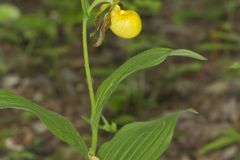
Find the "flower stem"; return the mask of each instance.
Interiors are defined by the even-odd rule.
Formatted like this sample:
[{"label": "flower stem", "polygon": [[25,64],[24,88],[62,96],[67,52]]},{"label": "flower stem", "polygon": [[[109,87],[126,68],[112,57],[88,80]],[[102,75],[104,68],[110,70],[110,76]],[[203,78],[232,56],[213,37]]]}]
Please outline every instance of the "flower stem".
[{"label": "flower stem", "polygon": [[85,69],[87,80],[88,87],[91,103],[92,114],[95,114],[95,100],[93,87],[91,75],[89,61],[88,53],[87,40],[87,18],[84,18],[83,21],[83,45],[84,59]]},{"label": "flower stem", "polygon": [[[95,99],[93,87],[89,62],[88,52],[87,35],[87,23],[88,19],[87,18],[83,18],[83,28],[82,26],[83,32],[83,45],[84,59],[85,69],[87,80],[88,88],[90,97],[91,105],[91,119],[95,114],[96,116]],[[90,154],[93,155],[95,155],[97,146],[98,134],[98,129],[94,128],[92,124],[92,142],[90,150]]]},{"label": "flower stem", "polygon": [[89,15],[93,9],[98,5],[102,3],[110,3],[111,5],[112,1],[113,0],[95,0],[91,5],[88,10]]}]

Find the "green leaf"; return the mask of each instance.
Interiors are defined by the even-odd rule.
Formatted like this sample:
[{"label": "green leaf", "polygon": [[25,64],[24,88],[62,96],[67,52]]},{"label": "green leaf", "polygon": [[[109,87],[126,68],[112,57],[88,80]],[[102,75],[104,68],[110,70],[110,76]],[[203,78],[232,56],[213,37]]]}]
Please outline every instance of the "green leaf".
[{"label": "green leaf", "polygon": [[224,134],[224,135],[217,139],[205,145],[201,148],[198,150],[197,155],[201,156],[202,155],[206,154],[212,151],[220,149],[227,146],[235,143],[240,142],[240,133],[235,130],[231,129],[229,130],[228,130],[222,133]]},{"label": "green leaf", "polygon": [[105,130],[106,132],[115,133],[117,132],[117,124],[115,122],[111,122],[111,125],[103,115],[102,117],[102,121],[103,119],[104,124],[105,125],[101,126],[101,129]]},{"label": "green leaf", "polygon": [[193,58],[200,60],[207,60],[204,57],[194,52],[188,50],[182,49],[174,50],[166,48],[154,48],[149,50],[148,50],[141,53],[135,56],[130,59],[119,68],[103,82],[97,91],[96,96],[96,115],[93,120],[92,123],[96,128],[98,125],[99,121],[103,107],[106,103],[111,95],[115,90],[120,82],[130,75],[137,71],[152,67],[158,65],[164,61],[167,57],[172,56],[181,56]]},{"label": "green leaf", "polygon": [[213,141],[208,144],[207,144],[200,149],[197,153],[197,155],[203,155],[209,152],[222,148],[229,145],[237,142],[235,138],[229,137],[222,137],[218,139]]},{"label": "green leaf", "polygon": [[240,69],[240,62],[236,62],[234,63],[229,67],[232,69]]},{"label": "green leaf", "polygon": [[88,0],[81,0],[82,8],[84,16],[84,17],[88,17],[88,12],[89,4]]},{"label": "green leaf", "polygon": [[[168,115],[162,118],[156,120],[145,122],[137,122],[124,126],[115,136],[112,140],[104,144],[99,150],[98,155],[101,160],[156,160],[166,151],[169,146],[172,139],[177,119],[181,113],[186,112],[186,111],[180,111],[173,114]],[[189,112],[193,110],[188,110]]]},{"label": "green leaf", "polygon": [[11,4],[7,4],[8,3],[4,4],[1,4],[0,7],[0,22],[4,22],[18,19],[19,18],[21,14],[19,9],[15,6]]},{"label": "green leaf", "polygon": [[19,109],[31,112],[33,113],[46,125],[50,132],[52,132],[56,137],[72,146],[76,148],[80,151],[83,156],[87,157],[88,153],[88,148],[84,141],[68,119],[57,113],[48,110],[41,107],[22,97],[3,89],[0,89],[0,109],[4,109],[11,108]]}]

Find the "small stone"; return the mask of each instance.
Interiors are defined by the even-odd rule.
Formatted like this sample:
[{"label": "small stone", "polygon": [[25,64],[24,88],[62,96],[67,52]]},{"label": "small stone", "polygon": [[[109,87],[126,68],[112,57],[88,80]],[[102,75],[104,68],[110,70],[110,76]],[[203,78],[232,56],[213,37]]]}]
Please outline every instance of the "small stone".
[{"label": "small stone", "polygon": [[34,131],[38,134],[42,134],[46,132],[47,131],[47,127],[42,123],[40,122],[36,122],[32,124],[34,125],[32,126]]},{"label": "small stone", "polygon": [[17,75],[8,75],[10,76],[6,76],[3,80],[3,81],[2,85],[6,88],[12,88],[17,85],[18,85],[20,81],[20,77]]},{"label": "small stone", "polygon": [[9,149],[17,151],[21,151],[25,148],[23,146],[15,143],[13,139],[14,138],[7,138],[5,141],[5,146]]},{"label": "small stone", "polygon": [[229,160],[234,158],[239,151],[237,147],[235,146],[234,146],[227,148],[223,153],[223,160]]},{"label": "small stone", "polygon": [[190,159],[187,155],[183,155],[182,157],[181,155],[181,160],[190,160]]},{"label": "small stone", "polygon": [[42,102],[44,96],[43,95],[41,92],[37,92],[33,97],[33,99],[34,101],[40,103],[38,102]]}]

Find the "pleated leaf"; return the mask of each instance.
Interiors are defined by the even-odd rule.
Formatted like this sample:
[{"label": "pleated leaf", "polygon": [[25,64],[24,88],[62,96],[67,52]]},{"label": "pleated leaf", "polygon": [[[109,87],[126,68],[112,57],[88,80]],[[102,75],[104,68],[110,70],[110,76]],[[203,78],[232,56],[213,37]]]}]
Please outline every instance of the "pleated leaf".
[{"label": "pleated leaf", "polygon": [[88,153],[88,148],[84,141],[72,124],[68,119],[61,115],[55,112],[53,112],[43,108],[24,98],[8,91],[3,89],[0,89],[0,109],[4,109],[11,108],[23,110],[31,112],[37,116],[47,127],[51,133],[61,140],[78,149],[84,157],[87,157]]},{"label": "pleated leaf", "polygon": [[141,53],[133,57],[121,66],[102,83],[98,89],[96,95],[96,114],[97,114],[93,120],[93,125],[97,126],[101,115],[102,110],[104,106],[121,81],[122,81],[127,77],[132,74],[140,70],[146,69],[160,64],[168,57],[171,56],[179,56],[188,57],[200,60],[205,60],[207,59],[197,53],[188,50],[182,49],[174,50],[166,48],[154,48],[149,50],[148,50]]},{"label": "pleated leaf", "polygon": [[162,154],[166,151],[169,146],[172,139],[176,123],[177,120],[180,114],[185,111],[181,111],[176,113],[168,115],[162,118],[155,120],[147,122],[137,122],[124,126],[115,136],[112,140],[104,144],[101,147],[98,154],[101,160],[158,160]]}]

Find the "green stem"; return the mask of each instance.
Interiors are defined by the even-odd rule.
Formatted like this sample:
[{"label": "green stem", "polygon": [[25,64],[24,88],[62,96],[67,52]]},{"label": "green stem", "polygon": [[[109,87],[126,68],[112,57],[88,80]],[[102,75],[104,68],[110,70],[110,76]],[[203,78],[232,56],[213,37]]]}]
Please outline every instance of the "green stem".
[{"label": "green stem", "polygon": [[98,5],[102,3],[110,3],[111,5],[112,1],[113,0],[95,0],[91,5],[88,10],[89,16],[91,12],[97,5]]},{"label": "green stem", "polygon": [[85,69],[87,80],[88,87],[90,96],[91,104],[92,114],[95,114],[95,101],[94,92],[93,88],[91,75],[89,61],[88,53],[87,40],[87,20],[88,22],[87,18],[84,18],[83,21],[83,45],[84,59]]},{"label": "green stem", "polygon": [[[91,119],[95,114],[96,116],[95,99],[93,87],[91,75],[89,63],[88,51],[87,38],[87,23],[88,19],[86,18],[87,17],[83,18],[83,45],[84,59],[85,69],[87,80],[88,87],[91,103]],[[98,131],[96,131],[95,127],[92,126],[92,142],[90,150],[90,154],[93,155],[95,155],[97,146],[98,135]]]}]

